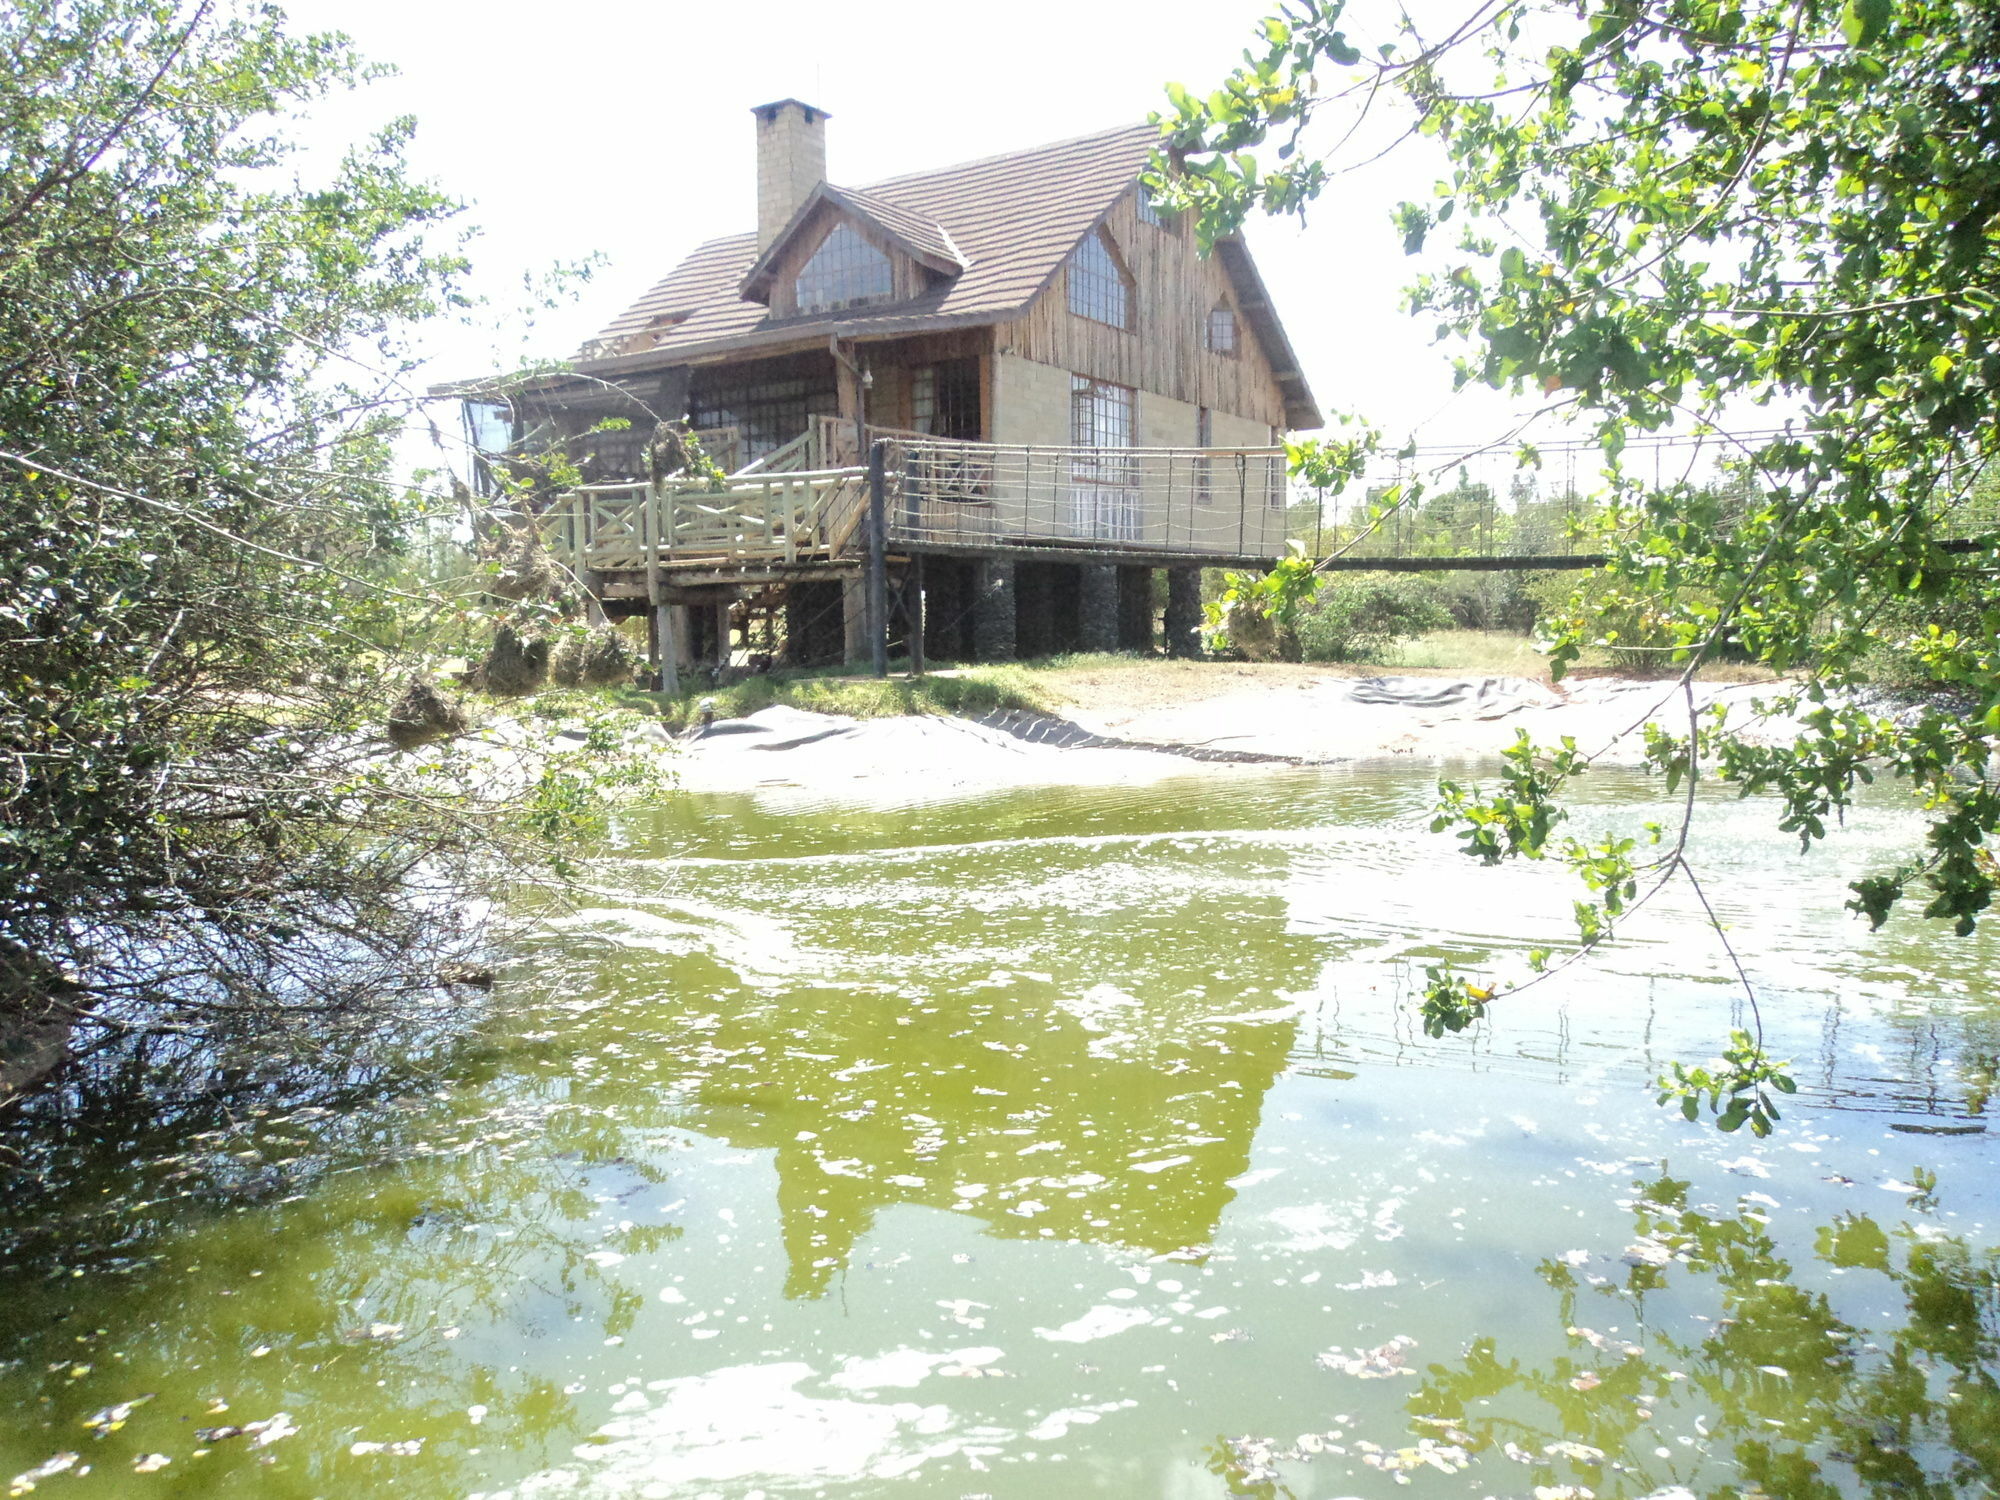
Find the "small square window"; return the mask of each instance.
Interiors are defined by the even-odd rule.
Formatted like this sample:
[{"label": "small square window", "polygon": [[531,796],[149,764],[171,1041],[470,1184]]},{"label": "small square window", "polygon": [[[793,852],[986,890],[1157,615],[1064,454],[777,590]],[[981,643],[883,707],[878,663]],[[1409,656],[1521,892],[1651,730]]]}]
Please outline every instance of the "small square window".
[{"label": "small square window", "polygon": [[1233,357],[1239,352],[1239,334],[1236,316],[1232,309],[1225,305],[1219,305],[1209,312],[1206,322],[1204,340],[1207,349],[1218,354]]}]

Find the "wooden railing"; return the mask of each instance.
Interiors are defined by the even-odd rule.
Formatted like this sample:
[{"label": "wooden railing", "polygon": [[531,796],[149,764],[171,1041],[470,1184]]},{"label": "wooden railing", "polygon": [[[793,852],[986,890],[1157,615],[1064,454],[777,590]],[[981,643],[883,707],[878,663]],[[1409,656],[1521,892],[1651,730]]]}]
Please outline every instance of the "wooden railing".
[{"label": "wooden railing", "polygon": [[812,433],[808,431],[741,467],[730,471],[733,477],[790,472],[823,467],[811,461]]},{"label": "wooden railing", "polygon": [[700,444],[705,455],[726,472],[732,471],[741,464],[744,450],[743,434],[740,427],[732,425],[693,430],[692,435]]},{"label": "wooden railing", "polygon": [[577,572],[643,572],[657,566],[743,567],[824,559],[838,555],[852,539],[866,500],[866,470],[852,468],[733,476],[721,490],[700,482],[670,481],[657,487],[644,483],[594,484],[561,496],[541,519],[549,549]]},{"label": "wooden railing", "polygon": [[821,415],[809,418],[807,429],[792,440],[731,472],[736,475],[744,475],[811,470],[826,470],[859,465],[854,426],[848,419]]}]

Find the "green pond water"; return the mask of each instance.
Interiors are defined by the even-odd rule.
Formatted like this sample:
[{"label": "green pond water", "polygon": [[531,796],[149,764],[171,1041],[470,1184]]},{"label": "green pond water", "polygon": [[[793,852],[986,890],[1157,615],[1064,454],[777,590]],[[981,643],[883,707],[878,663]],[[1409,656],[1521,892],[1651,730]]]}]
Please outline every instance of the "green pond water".
[{"label": "green pond water", "polygon": [[[591,873],[591,891],[515,962],[478,1020],[446,1045],[326,1060],[344,1083],[305,1108],[280,1085],[55,1147],[72,1189],[11,1204],[0,1221],[0,1487],[52,1496],[1441,1496],[1985,1496],[2000,1486],[2000,1174],[1981,1120],[2000,1042],[1991,938],[1960,941],[1906,918],[1875,938],[1839,911],[1845,881],[1896,849],[1909,815],[1884,803],[1801,861],[1758,803],[1704,805],[1698,849],[1802,1092],[1771,1140],[1719,1135],[1656,1106],[1647,1084],[1668,1058],[1706,1059],[1741,1010],[1721,953],[1679,895],[1649,910],[1615,951],[1501,1006],[1477,1033],[1429,1042],[1407,1008],[1424,960],[1494,961],[1566,936],[1570,886],[1551,872],[1479,869],[1426,830],[1433,766],[1190,778],[1141,789],[1045,790],[871,812],[693,796],[628,823]],[[1637,823],[1667,813],[1653,782],[1596,776],[1580,824]]]}]

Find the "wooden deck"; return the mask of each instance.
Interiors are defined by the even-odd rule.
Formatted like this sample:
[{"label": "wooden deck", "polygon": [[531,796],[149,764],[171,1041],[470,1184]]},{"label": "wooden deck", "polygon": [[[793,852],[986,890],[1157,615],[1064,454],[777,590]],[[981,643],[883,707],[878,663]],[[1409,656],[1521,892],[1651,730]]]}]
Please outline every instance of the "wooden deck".
[{"label": "wooden deck", "polygon": [[703,482],[619,483],[587,486],[559,497],[543,517],[544,534],[551,551],[579,573],[645,574],[657,567],[666,571],[749,569],[830,559],[846,552],[866,507],[866,470],[859,468],[732,476],[721,490]]},{"label": "wooden deck", "polygon": [[[1058,557],[1076,561],[1257,565],[1284,555],[1287,471],[1282,449],[1111,449],[1011,447],[870,430],[884,457],[884,544],[898,553]],[[559,496],[542,518],[547,545],[559,559],[608,597],[690,582],[769,581],[800,573],[851,571],[865,551],[863,520],[869,510],[868,470],[860,465],[802,468],[789,465],[855,449],[854,437],[817,422],[811,432],[727,478],[720,487],[699,480],[592,484]]]}]

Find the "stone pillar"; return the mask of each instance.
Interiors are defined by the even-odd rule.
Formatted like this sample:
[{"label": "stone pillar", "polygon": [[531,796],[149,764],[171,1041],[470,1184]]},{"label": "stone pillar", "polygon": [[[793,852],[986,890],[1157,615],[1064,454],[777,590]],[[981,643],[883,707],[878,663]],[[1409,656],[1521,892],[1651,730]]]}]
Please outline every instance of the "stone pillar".
[{"label": "stone pillar", "polygon": [[[1014,565],[1013,580],[1016,625],[1015,652],[1022,659],[1036,659],[1063,651],[1075,651],[1074,631],[1067,640],[1058,628],[1058,596],[1061,586],[1057,580],[1070,580],[1072,569],[1066,564],[1023,561]],[[1069,582],[1069,617],[1074,618],[1074,584]]]},{"label": "stone pillar", "polygon": [[1079,629],[1081,649],[1086,652],[1101,653],[1115,652],[1119,646],[1119,591],[1117,566],[1108,564],[1085,564],[1079,567]]},{"label": "stone pillar", "polygon": [[973,616],[975,660],[986,662],[1013,660],[1016,652],[1016,632],[1014,584],[1015,564],[1011,559],[982,558],[974,566],[975,603]]},{"label": "stone pillar", "polygon": [[864,579],[858,574],[841,579],[842,616],[844,639],[844,661],[849,667],[868,669],[872,661],[872,651],[867,628],[868,615]]},{"label": "stone pillar", "polygon": [[1201,654],[1201,571],[1197,566],[1167,568],[1168,592],[1164,621],[1167,654],[1172,657],[1197,659]]},{"label": "stone pillar", "polygon": [[1145,566],[1121,565],[1118,569],[1119,625],[1119,650],[1149,655],[1154,651],[1154,570]]}]

